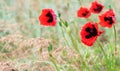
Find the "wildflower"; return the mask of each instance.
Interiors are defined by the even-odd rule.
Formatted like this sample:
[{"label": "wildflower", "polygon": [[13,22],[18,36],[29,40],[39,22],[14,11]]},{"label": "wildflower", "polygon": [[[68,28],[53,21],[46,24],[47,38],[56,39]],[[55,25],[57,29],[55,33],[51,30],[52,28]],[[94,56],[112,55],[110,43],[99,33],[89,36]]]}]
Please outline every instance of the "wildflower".
[{"label": "wildflower", "polygon": [[78,10],[77,15],[78,17],[83,18],[88,18],[91,14],[91,12],[86,8],[82,7]]},{"label": "wildflower", "polygon": [[56,15],[52,9],[43,9],[41,15],[39,17],[40,24],[46,26],[56,26]]},{"label": "wildflower", "polygon": [[85,24],[82,28],[81,33],[80,31],[81,39],[81,40],[85,45],[92,46],[96,40],[98,36],[100,36],[103,32],[104,31],[100,31],[98,28],[98,24],[97,23],[89,22]]},{"label": "wildflower", "polygon": [[103,27],[106,27],[111,28],[113,24],[114,25],[116,22],[115,14],[112,9],[111,9],[107,11],[103,14],[99,16],[100,21],[100,25]]},{"label": "wildflower", "polygon": [[93,2],[92,3],[92,4],[90,8],[90,10],[91,12],[96,14],[101,12],[103,10],[104,6],[96,1],[95,1]]}]

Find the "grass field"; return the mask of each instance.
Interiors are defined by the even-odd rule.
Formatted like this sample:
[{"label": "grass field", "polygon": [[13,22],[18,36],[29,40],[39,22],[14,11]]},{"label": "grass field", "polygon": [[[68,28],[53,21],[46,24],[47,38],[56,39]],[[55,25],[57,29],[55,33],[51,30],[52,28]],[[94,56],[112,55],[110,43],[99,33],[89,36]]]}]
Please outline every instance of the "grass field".
[{"label": "grass field", "polygon": [[[85,45],[79,40],[81,39],[79,34],[82,26],[87,22],[90,20],[91,21],[98,22],[98,20],[97,15],[92,14],[89,19],[85,20],[77,17],[77,11],[81,6],[89,7],[90,5],[94,0],[0,0],[0,71],[120,71],[120,18],[120,5],[119,7],[120,1],[118,0],[96,0],[105,6],[104,8],[105,8],[102,12],[102,13],[109,9],[109,4],[115,12],[116,16],[116,22],[114,26],[115,26],[116,30],[116,44],[115,41],[115,34],[114,27],[110,28],[102,28],[100,25],[100,29],[105,30],[105,34],[104,32],[98,39],[99,44],[100,42],[100,46],[97,42],[91,47]],[[60,19],[57,19],[57,25],[54,27],[49,27],[41,26],[38,18],[40,15],[43,8],[50,8],[54,10],[56,14],[61,13],[61,17],[63,21],[67,21],[68,27],[61,27],[59,24]],[[102,50],[98,47],[101,47],[101,45],[106,55],[104,55]],[[117,50],[115,51],[114,52],[115,47],[115,45]]]}]

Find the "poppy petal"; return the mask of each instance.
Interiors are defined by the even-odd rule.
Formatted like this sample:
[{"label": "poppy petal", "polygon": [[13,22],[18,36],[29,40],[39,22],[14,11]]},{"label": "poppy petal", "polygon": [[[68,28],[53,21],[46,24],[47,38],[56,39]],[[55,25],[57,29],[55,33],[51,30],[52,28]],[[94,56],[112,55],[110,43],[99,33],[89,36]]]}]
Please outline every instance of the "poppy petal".
[{"label": "poppy petal", "polygon": [[100,25],[103,27],[107,27],[110,28],[116,23],[115,12],[114,14],[113,9],[112,11],[111,9],[107,11],[103,14],[99,16],[100,21]]},{"label": "poppy petal", "polygon": [[92,46],[95,42],[98,36],[100,36],[102,33],[103,32],[98,29],[98,24],[91,22],[89,22],[85,24],[82,28],[81,33],[80,31],[81,39],[81,40],[85,45]]},{"label": "poppy petal", "polygon": [[92,4],[90,8],[90,11],[93,13],[97,14],[101,12],[103,10],[104,6],[96,1],[95,1],[93,2],[92,3]]},{"label": "poppy petal", "polygon": [[57,23],[56,19],[56,15],[52,9],[43,9],[41,15],[39,17],[40,24],[44,26],[56,26],[56,21]]},{"label": "poppy petal", "polygon": [[81,18],[88,18],[91,14],[91,13],[87,8],[81,7],[80,8],[77,12],[77,16]]}]

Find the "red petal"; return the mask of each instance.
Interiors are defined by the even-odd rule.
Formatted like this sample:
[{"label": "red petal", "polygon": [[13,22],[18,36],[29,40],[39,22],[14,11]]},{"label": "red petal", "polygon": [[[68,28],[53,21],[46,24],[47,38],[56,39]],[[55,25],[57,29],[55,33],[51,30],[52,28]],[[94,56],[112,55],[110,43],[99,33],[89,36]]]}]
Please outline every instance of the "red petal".
[{"label": "red petal", "polygon": [[91,13],[87,8],[81,7],[80,8],[77,12],[77,16],[81,18],[88,18],[91,14]]},{"label": "red petal", "polygon": [[101,12],[103,10],[104,6],[96,1],[95,1],[93,2],[92,3],[92,4],[90,8],[90,11],[93,13],[97,14]]},{"label": "red petal", "polygon": [[[114,14],[113,10],[109,10],[107,11],[103,14],[99,16],[100,24],[102,27],[106,27],[110,28],[116,23],[115,12]],[[104,19],[107,18],[107,20]],[[111,22],[112,20],[112,24]]]},{"label": "red petal", "polygon": [[[88,46],[92,46],[95,42],[97,38],[101,33],[102,35],[102,31],[99,31],[98,28],[98,24],[91,22],[89,22],[85,24],[82,28],[81,33],[80,31],[81,39],[81,40],[84,44]],[[95,30],[96,28],[97,34],[96,36],[89,37],[91,38],[86,38],[86,35],[90,35],[88,34],[90,33],[86,32],[86,28],[89,28],[87,27],[92,28],[93,28],[94,25]],[[94,34],[94,33],[93,32],[93,34]]]},{"label": "red petal", "polygon": [[[41,15],[39,16],[39,20],[41,25],[43,25],[43,26],[56,26],[57,20],[56,20],[56,15],[52,9],[43,9]],[[49,19],[51,19],[52,16],[52,21],[51,22],[48,22]],[[49,13],[50,13],[49,16],[46,16]],[[49,17],[50,16],[50,17]]]}]

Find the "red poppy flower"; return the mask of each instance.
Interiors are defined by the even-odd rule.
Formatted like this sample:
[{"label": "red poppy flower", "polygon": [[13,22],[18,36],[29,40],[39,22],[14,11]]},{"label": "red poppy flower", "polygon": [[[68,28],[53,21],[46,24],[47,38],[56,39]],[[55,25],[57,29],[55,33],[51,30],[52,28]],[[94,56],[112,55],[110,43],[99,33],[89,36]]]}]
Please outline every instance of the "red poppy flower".
[{"label": "red poppy flower", "polygon": [[91,12],[86,8],[82,7],[78,10],[77,15],[78,17],[83,18],[88,18],[91,14]]},{"label": "red poppy flower", "polygon": [[116,22],[115,14],[112,9],[111,9],[107,11],[103,14],[99,16],[100,21],[100,25],[103,27],[106,27],[111,28],[113,24],[114,25]]},{"label": "red poppy flower", "polygon": [[46,26],[56,26],[56,15],[52,9],[43,9],[41,15],[39,17],[40,24]]},{"label": "red poppy flower", "polygon": [[97,23],[89,22],[85,24],[82,28],[81,33],[80,31],[81,39],[81,40],[85,45],[92,46],[96,40],[98,36],[100,36],[103,31],[100,31],[98,28],[98,24]]},{"label": "red poppy flower", "polygon": [[96,14],[101,12],[104,7],[104,6],[96,1],[92,2],[92,4],[90,8],[90,10],[92,13],[96,13]]}]

